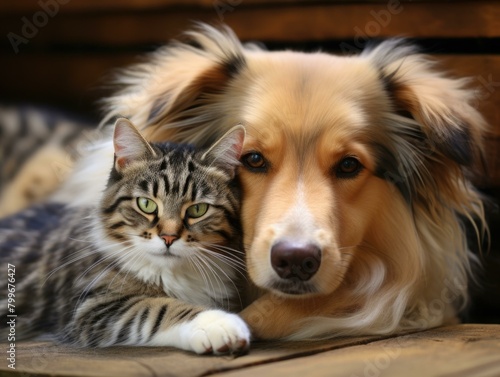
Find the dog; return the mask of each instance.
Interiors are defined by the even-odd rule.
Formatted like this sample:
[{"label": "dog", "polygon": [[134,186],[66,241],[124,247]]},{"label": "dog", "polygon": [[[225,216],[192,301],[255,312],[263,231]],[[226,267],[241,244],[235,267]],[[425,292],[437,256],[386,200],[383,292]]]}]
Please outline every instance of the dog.
[{"label": "dog", "polygon": [[[355,56],[338,56],[321,52],[267,51],[255,44],[243,45],[229,28],[199,25],[180,39],[152,53],[146,61],[117,74],[117,93],[104,101],[107,109],[104,125],[117,116],[127,116],[152,141],[171,140],[207,146],[235,124],[244,124],[247,133],[238,174],[243,193],[242,218],[248,275],[253,289],[248,290],[249,304],[240,314],[250,326],[256,339],[315,339],[330,336],[382,334],[434,327],[453,322],[467,303],[469,280],[476,261],[470,251],[464,228],[468,222],[475,227],[479,243],[487,232],[481,195],[470,185],[470,174],[481,162],[482,139],[488,124],[473,106],[474,94],[465,79],[451,78],[438,70],[434,62],[401,39],[390,39]],[[62,190],[58,197],[75,202],[75,192],[86,192],[79,202],[96,202],[109,167],[101,162],[113,160],[103,155],[112,153],[109,142],[95,148]]]}]

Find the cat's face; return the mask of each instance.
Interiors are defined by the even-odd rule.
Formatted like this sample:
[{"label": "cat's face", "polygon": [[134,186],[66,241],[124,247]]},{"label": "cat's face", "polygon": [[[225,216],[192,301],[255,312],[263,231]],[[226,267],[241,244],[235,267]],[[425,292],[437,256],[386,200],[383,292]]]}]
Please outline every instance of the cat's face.
[{"label": "cat's face", "polygon": [[131,257],[150,259],[154,263],[161,263],[168,259],[172,261],[181,258],[189,257],[205,249],[220,251],[239,235],[238,219],[239,199],[232,188],[234,172],[241,149],[243,138],[243,130],[229,133],[205,153],[197,152],[186,146],[169,144],[159,145],[148,145],[136,131],[125,124],[117,125],[115,131],[115,165],[102,201],[101,214],[103,228],[109,241],[122,245],[125,254],[128,250]]}]

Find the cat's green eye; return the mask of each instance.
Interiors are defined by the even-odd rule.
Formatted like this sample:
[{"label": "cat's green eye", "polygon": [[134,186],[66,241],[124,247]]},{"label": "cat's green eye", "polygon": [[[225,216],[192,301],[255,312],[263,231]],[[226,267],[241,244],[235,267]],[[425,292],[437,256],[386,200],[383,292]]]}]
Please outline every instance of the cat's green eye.
[{"label": "cat's green eye", "polygon": [[152,200],[148,198],[144,197],[141,197],[137,198],[137,204],[140,209],[146,214],[150,214],[154,213],[157,209],[157,204]]},{"label": "cat's green eye", "polygon": [[191,218],[198,218],[204,215],[208,211],[209,205],[205,203],[199,203],[191,206],[187,208],[186,213],[187,216]]}]

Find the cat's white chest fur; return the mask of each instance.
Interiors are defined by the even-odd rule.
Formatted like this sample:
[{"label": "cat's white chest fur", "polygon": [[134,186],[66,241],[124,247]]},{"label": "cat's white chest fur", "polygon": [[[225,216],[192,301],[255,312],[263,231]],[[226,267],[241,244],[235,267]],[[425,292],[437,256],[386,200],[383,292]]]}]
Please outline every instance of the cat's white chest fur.
[{"label": "cat's white chest fur", "polygon": [[[165,292],[170,297],[175,297],[187,302],[208,307],[220,307],[221,304],[233,298],[236,288],[228,277],[232,277],[233,273],[228,269],[223,273],[218,269],[219,276],[210,271],[202,264],[197,267],[191,262],[186,259],[176,259],[172,258],[164,258],[163,263],[156,263],[148,258],[145,258],[139,262],[137,261],[123,264],[123,271],[135,271],[135,276],[146,283],[161,286]],[[219,269],[225,268],[219,265]],[[203,267],[205,270],[200,271]]]}]

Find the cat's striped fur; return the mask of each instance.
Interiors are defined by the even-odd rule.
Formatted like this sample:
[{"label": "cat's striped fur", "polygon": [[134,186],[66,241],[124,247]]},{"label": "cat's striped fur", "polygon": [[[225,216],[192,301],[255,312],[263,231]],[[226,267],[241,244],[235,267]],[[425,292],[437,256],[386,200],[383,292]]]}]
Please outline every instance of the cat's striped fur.
[{"label": "cat's striped fur", "polygon": [[[236,127],[204,153],[185,145],[147,143],[126,119],[120,119],[115,126],[115,162],[100,204],[95,207],[68,207],[56,203],[40,205],[0,221],[0,257],[2,265],[15,264],[17,335],[24,337],[48,331],[54,333],[63,341],[83,346],[138,345],[155,345],[172,346],[200,353],[221,353],[242,351],[249,345],[249,332],[245,323],[236,315],[224,311],[238,309],[237,279],[243,274],[241,235],[238,218],[239,195],[234,176],[244,136],[244,128]],[[7,304],[3,298],[0,304],[1,314],[5,319]],[[7,287],[6,276],[2,273],[1,284]]]},{"label": "cat's striped fur", "polygon": [[18,106],[0,105],[0,218],[12,214],[36,202],[42,201],[57,189],[68,173],[72,171],[74,163],[84,152],[86,145],[98,137],[97,132],[90,121],[47,109],[30,106]]}]

